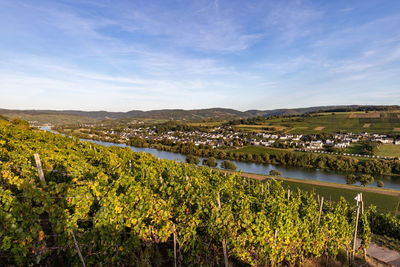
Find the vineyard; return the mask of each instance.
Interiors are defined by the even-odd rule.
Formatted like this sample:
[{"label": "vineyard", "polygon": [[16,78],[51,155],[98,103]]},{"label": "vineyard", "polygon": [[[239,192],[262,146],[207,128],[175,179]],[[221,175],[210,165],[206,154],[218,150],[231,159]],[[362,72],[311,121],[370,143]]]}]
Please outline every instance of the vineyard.
[{"label": "vineyard", "polygon": [[[29,129],[24,125],[14,125],[0,121],[0,261],[6,265],[35,265],[50,266],[55,265],[80,266],[83,261],[89,266],[217,266],[254,266],[301,265],[304,261],[327,256],[334,259],[339,255],[348,255],[352,250],[352,240],[355,223],[355,210],[343,199],[324,206],[319,204],[315,195],[306,192],[285,190],[277,180],[264,182],[243,178],[238,174],[224,174],[208,168],[158,159],[148,154],[132,152],[129,148],[103,147],[76,139]],[[370,224],[374,219],[374,209],[367,209],[360,217],[358,235],[362,240],[362,249],[368,245],[370,237]],[[373,227],[384,234],[400,227],[397,217],[380,214]],[[40,155],[46,182],[40,182],[34,156],[35,152]]]}]

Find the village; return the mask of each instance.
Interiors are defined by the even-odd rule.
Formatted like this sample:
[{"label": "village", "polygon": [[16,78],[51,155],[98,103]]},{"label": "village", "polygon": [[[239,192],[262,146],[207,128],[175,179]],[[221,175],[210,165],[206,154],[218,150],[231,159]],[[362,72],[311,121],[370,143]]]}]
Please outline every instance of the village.
[{"label": "village", "polygon": [[[217,148],[238,147],[249,145],[268,147],[285,148],[290,148],[307,152],[327,153],[349,155],[346,151],[351,145],[356,144],[372,142],[378,144],[389,144],[400,145],[400,140],[385,134],[374,134],[366,132],[357,134],[353,133],[315,134],[310,135],[252,132],[235,130],[232,126],[223,126],[215,127],[205,130],[192,130],[186,131],[180,130],[158,131],[156,126],[148,126],[150,127],[127,128],[115,130],[102,130],[100,133],[106,137],[116,137],[123,141],[128,141],[133,138],[137,138],[154,143],[172,144],[183,143],[191,143],[201,147]],[[371,154],[359,153],[361,154],[351,154],[354,156],[379,157]],[[90,133],[89,137],[95,136]]]}]

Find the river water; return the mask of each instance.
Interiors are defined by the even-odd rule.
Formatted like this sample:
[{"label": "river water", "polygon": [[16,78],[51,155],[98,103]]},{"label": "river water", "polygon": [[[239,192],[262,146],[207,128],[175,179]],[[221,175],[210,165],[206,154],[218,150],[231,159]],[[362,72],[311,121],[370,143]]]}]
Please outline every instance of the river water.
[{"label": "river water", "polygon": [[[263,164],[246,162],[232,161],[237,166],[237,170],[241,170],[244,172],[258,174],[268,174],[270,170],[276,170],[282,173],[283,177],[295,178],[309,180],[315,180],[345,184],[345,179],[346,173],[331,170],[306,168],[281,165]],[[185,162],[186,156],[182,154],[159,150],[152,148],[140,148],[124,144],[120,144],[108,142],[98,141],[87,139],[80,139],[83,141],[87,141],[106,146],[130,147],[130,149],[136,152],[142,152],[149,153],[160,159],[164,159]],[[374,175],[375,179],[375,182],[368,186],[376,187],[377,180],[382,180],[384,183],[384,188],[388,188],[400,190],[400,176],[380,176]],[[41,127],[41,129],[53,132],[49,127]],[[222,160],[217,160],[217,168],[220,168]],[[199,165],[202,165],[203,158],[200,157],[200,161]]]}]

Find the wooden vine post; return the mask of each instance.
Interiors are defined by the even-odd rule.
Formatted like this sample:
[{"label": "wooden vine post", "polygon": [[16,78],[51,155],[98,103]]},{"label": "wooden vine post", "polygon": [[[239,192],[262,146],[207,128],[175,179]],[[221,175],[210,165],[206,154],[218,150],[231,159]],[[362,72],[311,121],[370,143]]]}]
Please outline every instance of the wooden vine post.
[{"label": "wooden vine post", "polygon": [[77,242],[74,234],[72,230],[70,230],[70,232],[73,238],[76,249],[77,249],[78,255],[82,263],[82,266],[85,267],[86,267],[85,262],[80,250],[79,246]]},{"label": "wooden vine post", "polygon": [[320,224],[320,222],[322,210],[323,206],[324,198],[322,195],[321,200],[319,211],[318,222],[318,227]]},{"label": "wooden vine post", "polygon": [[360,193],[361,195],[361,214],[365,213],[364,212],[364,203],[362,199],[362,193]]},{"label": "wooden vine post", "polygon": [[[34,157],[35,161],[38,172],[39,178],[42,185],[42,186],[46,186],[46,181],[44,175],[42,166],[39,154],[35,152]],[[74,243],[78,252],[78,255],[82,263],[82,267],[86,267],[83,256],[82,255],[79,246],[77,242],[74,234],[72,230],[70,230],[70,232],[73,238]],[[50,215],[46,213],[44,215],[49,218],[45,218],[47,221],[50,217]],[[50,229],[51,227],[51,225],[49,225]],[[44,228],[43,225],[42,228]],[[52,231],[51,229],[49,230]]]},{"label": "wooden vine post", "polygon": [[355,254],[356,248],[357,238],[358,224],[360,208],[359,202],[363,203],[362,202],[362,193],[359,193],[355,198],[356,202],[357,200],[356,213],[355,227],[353,239],[353,244],[351,260],[354,261]]},{"label": "wooden vine post", "polygon": [[175,223],[173,226],[173,235],[174,251],[174,267],[177,267],[177,252],[176,241],[177,243],[176,238],[177,240],[176,236],[176,232]]},{"label": "wooden vine post", "polygon": [[[228,255],[227,252],[226,240],[227,239],[223,238],[222,242],[224,258],[225,267],[229,267]],[[220,194],[218,190],[218,193],[217,199],[218,205],[220,211],[221,209]]]},{"label": "wooden vine post", "polygon": [[37,168],[40,181],[42,184],[42,186],[46,186],[46,183],[43,171],[41,162],[39,154],[35,153],[34,155],[35,163],[36,161],[36,166]]}]

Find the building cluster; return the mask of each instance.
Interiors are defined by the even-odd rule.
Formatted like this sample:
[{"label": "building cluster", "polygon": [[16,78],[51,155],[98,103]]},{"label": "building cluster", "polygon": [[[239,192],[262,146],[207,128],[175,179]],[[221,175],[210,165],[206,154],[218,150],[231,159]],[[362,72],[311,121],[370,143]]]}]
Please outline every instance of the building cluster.
[{"label": "building cluster", "polygon": [[128,140],[134,137],[138,137],[142,139],[147,140],[159,141],[159,142],[168,140],[173,143],[187,143],[191,142],[198,146],[201,145],[214,147],[233,146],[242,146],[246,144],[243,140],[243,133],[235,132],[230,129],[224,129],[220,127],[216,127],[208,131],[170,131],[162,133],[157,132],[156,128],[152,127],[147,127],[143,128],[139,128],[133,129],[127,128],[120,132],[116,132],[112,130],[108,131],[103,131],[104,134],[119,135],[121,139]]},{"label": "building cluster", "polygon": [[256,145],[268,147],[280,145],[286,147],[298,148],[304,150],[320,150],[331,147],[339,149],[347,149],[351,144],[363,141],[379,142],[385,144],[395,144],[400,145],[400,141],[383,134],[371,134],[366,132],[358,134],[348,133],[337,133],[332,135],[328,138],[323,139],[318,135],[284,134],[270,133],[255,133],[239,131],[235,131],[230,127],[215,127],[207,131],[171,131],[159,133],[155,127],[143,127],[134,129],[126,128],[118,132],[111,130],[102,132],[105,134],[117,135],[124,140],[128,140],[133,137],[137,137],[146,140],[151,140],[161,142],[168,141],[174,143],[186,143],[191,142],[198,146],[201,145],[213,147],[213,148],[226,146],[237,147],[245,145]]}]

